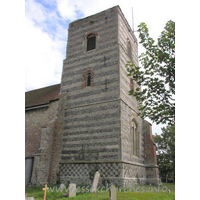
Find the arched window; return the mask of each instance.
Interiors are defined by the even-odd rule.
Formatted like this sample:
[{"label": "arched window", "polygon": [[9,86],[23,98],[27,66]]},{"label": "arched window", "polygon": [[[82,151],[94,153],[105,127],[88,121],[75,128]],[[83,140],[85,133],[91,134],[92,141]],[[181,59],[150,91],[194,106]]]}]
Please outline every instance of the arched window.
[{"label": "arched window", "polygon": [[91,86],[91,73],[88,73],[87,76],[87,86]]},{"label": "arched window", "polygon": [[130,80],[130,90],[133,90],[133,94],[134,92],[134,82],[132,78]]},{"label": "arched window", "polygon": [[132,131],[133,137],[132,135],[133,139],[133,155],[137,154],[136,153],[136,126],[134,122],[132,122]]},{"label": "arched window", "polygon": [[87,51],[88,51],[92,50],[96,48],[96,35],[93,33],[92,33],[88,35],[87,38]]},{"label": "arched window", "polygon": [[127,46],[128,56],[129,57],[131,62],[133,62],[132,57],[132,47],[130,42],[128,38]]},{"label": "arched window", "polygon": [[86,69],[84,73],[82,75],[82,79],[83,77],[82,82],[82,89],[89,86],[93,87],[94,85],[94,72],[91,68],[87,68],[89,69]]},{"label": "arched window", "polygon": [[139,140],[140,142],[139,137],[139,135],[136,124],[132,119],[132,128],[131,126],[132,130],[132,135],[133,141],[132,139],[133,151],[133,155],[137,156],[138,158],[139,156]]}]

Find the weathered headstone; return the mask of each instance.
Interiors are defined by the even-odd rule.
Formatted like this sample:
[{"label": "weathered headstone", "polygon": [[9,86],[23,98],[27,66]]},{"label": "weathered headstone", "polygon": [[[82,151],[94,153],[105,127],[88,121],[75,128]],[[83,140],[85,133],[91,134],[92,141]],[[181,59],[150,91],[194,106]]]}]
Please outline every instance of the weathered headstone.
[{"label": "weathered headstone", "polygon": [[111,185],[110,187],[109,196],[109,200],[117,200],[116,193],[116,189],[114,185]]},{"label": "weathered headstone", "polygon": [[76,195],[76,184],[72,184],[74,183],[70,184],[69,185],[69,199],[71,197],[75,197]]},{"label": "weathered headstone", "polygon": [[25,200],[34,200],[34,197],[25,197]]},{"label": "weathered headstone", "polygon": [[60,184],[60,191],[62,191],[66,189],[66,186],[64,184]]},{"label": "weathered headstone", "polygon": [[97,171],[95,174],[93,181],[93,183],[90,191],[91,193],[95,193],[97,189],[98,182],[99,182],[100,173]]},{"label": "weathered headstone", "polygon": [[161,187],[163,185],[161,181],[161,179],[159,179],[159,186]]}]

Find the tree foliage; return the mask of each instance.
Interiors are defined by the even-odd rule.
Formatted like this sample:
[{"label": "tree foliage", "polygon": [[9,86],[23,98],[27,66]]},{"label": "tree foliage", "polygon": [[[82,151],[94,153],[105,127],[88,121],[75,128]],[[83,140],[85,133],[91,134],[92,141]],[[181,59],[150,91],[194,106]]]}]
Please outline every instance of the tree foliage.
[{"label": "tree foliage", "polygon": [[166,128],[162,128],[162,132],[161,135],[156,135],[158,134],[153,135],[153,139],[156,145],[157,155],[157,163],[159,167],[160,176],[164,178],[165,178],[167,174],[172,177],[175,178],[175,125],[171,126],[167,126]]},{"label": "tree foliage", "polygon": [[136,66],[132,63],[128,61],[127,65],[128,76],[131,76],[138,86],[135,91],[131,90],[128,94],[135,96],[140,103],[138,107],[140,117],[147,117],[157,124],[162,123],[166,123],[170,125],[175,124],[175,63],[175,22],[171,21],[168,21],[158,40],[156,45],[154,40],[149,36],[149,32],[146,23],[141,23],[138,27],[140,42],[143,46],[145,48],[145,52],[141,54],[139,58],[142,65],[142,67]]}]

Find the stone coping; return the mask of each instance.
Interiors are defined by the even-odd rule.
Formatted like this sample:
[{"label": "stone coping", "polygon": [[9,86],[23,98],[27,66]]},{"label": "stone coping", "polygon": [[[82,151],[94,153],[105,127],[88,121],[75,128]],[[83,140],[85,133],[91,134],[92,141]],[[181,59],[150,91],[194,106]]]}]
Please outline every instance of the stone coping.
[{"label": "stone coping", "polygon": [[93,163],[97,164],[106,163],[121,163],[130,164],[143,167],[153,167],[157,168],[158,166],[159,165],[151,164],[153,165],[149,164],[145,165],[146,164],[135,163],[127,161],[119,160],[101,160],[97,161],[60,161],[59,164],[88,164]]}]

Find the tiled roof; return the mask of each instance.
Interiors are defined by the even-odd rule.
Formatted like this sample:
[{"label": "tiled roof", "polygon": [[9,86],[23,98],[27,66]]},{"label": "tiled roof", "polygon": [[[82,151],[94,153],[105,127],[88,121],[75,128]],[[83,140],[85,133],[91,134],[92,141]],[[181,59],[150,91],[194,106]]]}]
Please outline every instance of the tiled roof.
[{"label": "tiled roof", "polygon": [[54,85],[38,89],[26,92],[25,95],[25,107],[31,107],[46,104],[53,100],[59,99],[60,98],[66,94],[59,94],[60,92],[60,88],[61,84],[57,84],[55,85]]}]

